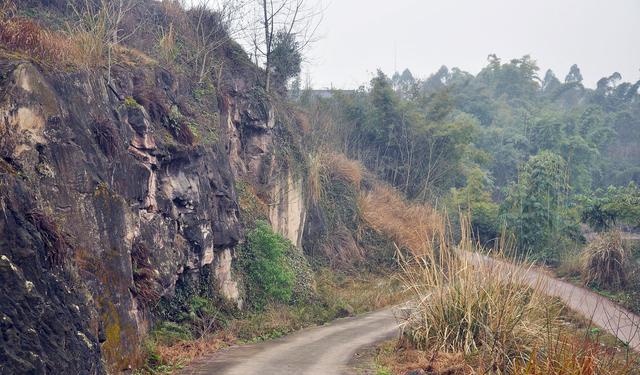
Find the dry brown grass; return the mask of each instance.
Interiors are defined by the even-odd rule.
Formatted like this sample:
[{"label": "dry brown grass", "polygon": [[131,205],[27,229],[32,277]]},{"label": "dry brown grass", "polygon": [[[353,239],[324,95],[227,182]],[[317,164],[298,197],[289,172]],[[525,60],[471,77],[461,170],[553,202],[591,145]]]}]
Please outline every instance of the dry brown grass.
[{"label": "dry brown grass", "polygon": [[332,152],[319,151],[309,156],[308,165],[308,173],[307,190],[310,200],[314,203],[319,202],[324,193],[325,187],[333,181],[339,181],[353,186],[359,190],[365,171],[360,162],[350,159],[343,154]]},{"label": "dry brown grass", "polygon": [[[4,48],[8,52],[23,58],[29,58],[52,69],[87,69],[94,68],[106,63],[108,51],[107,32],[106,25],[97,22],[94,28],[73,27],[66,32],[53,31],[46,28],[37,22],[28,18],[15,16],[15,13],[9,9],[0,8],[0,48]],[[142,52],[120,45],[114,45],[111,52],[112,58],[122,63],[133,65],[153,65],[158,63]]]},{"label": "dry brown grass", "polygon": [[329,153],[324,158],[325,167],[329,176],[333,179],[342,181],[353,185],[359,187],[363,177],[364,169],[360,162],[350,159],[343,154],[337,153]]},{"label": "dry brown grass", "polygon": [[163,364],[171,364],[171,367],[177,368],[185,365],[197,358],[217,351],[220,349],[228,346],[235,341],[235,337],[231,336],[228,332],[222,331],[219,333],[195,340],[183,341],[179,341],[169,344],[157,344],[154,349],[155,360]]},{"label": "dry brown grass", "polygon": [[628,257],[624,248],[622,238],[620,233],[616,231],[612,231],[600,235],[595,240],[588,244],[583,253],[583,270],[582,274],[585,284],[591,285],[602,288],[613,289],[623,287],[626,283],[626,270],[628,261]]},{"label": "dry brown grass", "polygon": [[407,202],[398,191],[389,186],[378,184],[370,191],[360,195],[358,201],[359,212],[367,225],[391,239],[400,247],[408,250],[414,255],[423,254],[429,250],[428,243],[435,233],[443,233],[445,225],[442,217],[430,206],[423,204]]},{"label": "dry brown grass", "polygon": [[67,65],[76,63],[76,59],[81,58],[77,49],[72,40],[68,38],[60,33],[52,32],[45,29],[37,23],[29,19],[20,17],[4,17],[0,19],[0,44],[10,51],[22,53],[30,57],[46,63],[54,64],[54,63]]},{"label": "dry brown grass", "polygon": [[432,352],[417,350],[409,345],[404,345],[395,341],[390,341],[383,344],[379,349],[375,360],[378,365],[386,369],[392,374],[396,374],[403,375],[410,371],[420,369],[429,374],[465,375],[478,373],[466,362],[466,359],[462,353],[452,353]]},{"label": "dry brown grass", "polygon": [[634,374],[633,362],[616,358],[614,349],[603,346],[598,342],[569,335],[556,338],[543,349],[534,350],[527,361],[518,362],[514,365],[513,374],[522,375],[537,375],[556,374],[579,375],[595,375],[599,374],[616,375]]},{"label": "dry brown grass", "polygon": [[330,262],[333,267],[337,267],[339,265],[351,265],[357,262],[362,261],[365,257],[365,251],[357,243],[353,236],[353,234],[350,230],[343,226],[339,226],[334,232],[329,234],[329,238],[321,246],[321,250]]}]

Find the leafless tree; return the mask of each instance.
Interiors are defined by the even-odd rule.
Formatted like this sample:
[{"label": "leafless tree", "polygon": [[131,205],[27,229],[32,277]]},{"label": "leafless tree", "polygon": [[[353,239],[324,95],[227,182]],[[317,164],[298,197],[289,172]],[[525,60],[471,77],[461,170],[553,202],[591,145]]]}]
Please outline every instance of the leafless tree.
[{"label": "leafless tree", "polygon": [[113,48],[120,43],[131,37],[137,29],[124,31],[122,28],[122,23],[126,14],[134,10],[139,4],[141,0],[66,0],[69,6],[75,14],[79,21],[75,26],[78,30],[91,37],[85,41],[86,47],[91,49],[98,56],[107,53],[108,80],[111,81],[111,69]]},{"label": "leafless tree", "polygon": [[274,46],[275,37],[280,31],[284,36],[295,38],[299,53],[315,40],[318,28],[320,24],[322,13],[321,5],[311,6],[309,0],[253,0],[254,24],[260,27],[255,27],[251,36],[251,43],[254,50],[254,57],[258,65],[261,61],[265,68],[265,91],[270,91],[272,70],[272,54]]}]

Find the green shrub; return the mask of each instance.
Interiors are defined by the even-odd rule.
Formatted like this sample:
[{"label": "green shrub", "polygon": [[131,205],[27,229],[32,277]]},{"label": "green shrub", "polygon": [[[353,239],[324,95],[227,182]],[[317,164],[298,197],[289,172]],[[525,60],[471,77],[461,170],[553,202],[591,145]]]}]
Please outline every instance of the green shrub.
[{"label": "green shrub", "polygon": [[295,274],[288,262],[286,256],[288,249],[293,245],[287,240],[273,231],[269,224],[263,221],[258,221],[255,228],[248,233],[246,246],[242,261],[246,270],[248,302],[261,310],[269,302],[289,303],[292,297],[295,278]]}]

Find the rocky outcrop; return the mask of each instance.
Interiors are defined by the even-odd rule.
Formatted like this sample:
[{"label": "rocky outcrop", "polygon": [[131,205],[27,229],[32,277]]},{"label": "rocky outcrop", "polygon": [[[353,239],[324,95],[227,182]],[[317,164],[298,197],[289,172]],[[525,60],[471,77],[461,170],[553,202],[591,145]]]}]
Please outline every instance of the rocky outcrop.
[{"label": "rocky outcrop", "polygon": [[[5,344],[1,371],[34,368],[36,372],[63,373],[101,373],[103,368],[95,357],[101,352],[107,368],[116,371],[126,369],[139,359],[140,341],[149,326],[149,306],[164,295],[171,294],[178,279],[207,267],[212,270],[220,295],[238,303],[241,299],[231,269],[232,250],[241,239],[233,177],[227,153],[215,144],[191,142],[179,133],[187,128],[168,111],[180,111],[179,97],[189,97],[189,88],[161,68],[134,71],[116,70],[110,84],[99,74],[84,73],[45,75],[33,64],[16,62],[1,65],[0,150],[1,203],[4,215],[0,214],[3,291],[10,297],[0,299]],[[65,238],[63,251],[47,245],[53,235]],[[44,231],[28,217],[39,218],[53,234]],[[149,99],[144,106],[137,103],[134,97]],[[52,259],[59,259],[57,269]],[[144,82],[146,93],[139,87]]]},{"label": "rocky outcrop", "polygon": [[70,250],[64,236],[50,220],[38,213],[37,202],[15,175],[15,171],[5,164],[0,164],[4,171],[0,176],[0,296],[0,374],[50,374],[57,373],[80,374],[95,374],[105,372],[101,359],[99,342],[105,333],[92,324],[93,313],[86,303],[85,290],[78,280],[62,269],[60,262],[63,254]]},{"label": "rocky outcrop", "polygon": [[0,277],[3,296],[0,300],[0,373],[88,373],[118,372],[135,366],[142,358],[139,345],[152,324],[151,308],[162,298],[171,298],[178,283],[205,283],[221,297],[241,307],[244,300],[232,264],[243,237],[234,185],[240,179],[253,185],[269,208],[269,217],[275,229],[299,246],[306,218],[301,179],[278,156],[276,117],[266,97],[240,77],[227,78],[234,88],[195,99],[193,83],[159,67],[114,67],[109,81],[100,73],[45,73],[31,62],[0,62],[0,257]]},{"label": "rocky outcrop", "polygon": [[221,116],[226,129],[231,165],[234,175],[238,179],[247,181],[255,187],[267,205],[269,221],[274,229],[301,249],[306,213],[302,176],[296,175],[290,165],[278,160],[279,144],[275,141],[276,133],[276,116],[267,101],[261,100],[259,92],[247,90],[245,82],[236,82],[236,87],[240,90],[235,90],[223,99],[221,107]]}]

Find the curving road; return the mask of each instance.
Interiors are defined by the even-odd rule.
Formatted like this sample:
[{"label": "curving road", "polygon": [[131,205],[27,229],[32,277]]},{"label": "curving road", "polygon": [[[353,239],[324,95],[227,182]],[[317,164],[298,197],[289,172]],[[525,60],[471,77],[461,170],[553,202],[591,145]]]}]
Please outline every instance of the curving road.
[{"label": "curving road", "polygon": [[357,317],[340,319],[326,325],[303,330],[291,335],[276,340],[226,349],[192,363],[188,368],[182,370],[179,374],[202,375],[207,374],[218,375],[286,375],[290,374],[323,375],[337,375],[344,372],[347,364],[359,348],[388,339],[397,334],[398,325],[391,309],[387,309]]},{"label": "curving road", "polygon": [[[317,375],[333,375],[342,374],[347,371],[347,365],[358,349],[368,346],[392,337],[397,334],[399,328],[391,308],[352,318],[340,319],[330,324],[303,330],[287,337],[257,344],[229,348],[205,357],[193,363],[178,374],[242,375],[281,375],[294,374]],[[548,295],[558,297],[569,307],[592,321],[596,325],[617,337],[636,351],[640,351],[640,318],[599,295],[531,269],[527,275],[527,282],[533,285],[540,284]],[[480,256],[485,261],[496,262]]]}]

